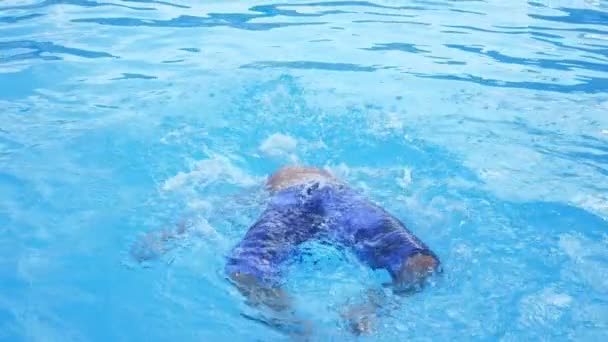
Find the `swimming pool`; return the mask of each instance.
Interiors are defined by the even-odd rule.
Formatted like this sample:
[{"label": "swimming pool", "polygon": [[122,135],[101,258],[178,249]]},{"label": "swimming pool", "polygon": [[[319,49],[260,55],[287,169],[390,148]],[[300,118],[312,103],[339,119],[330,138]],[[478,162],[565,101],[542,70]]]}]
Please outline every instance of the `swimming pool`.
[{"label": "swimming pool", "polygon": [[[604,1],[350,1],[273,3],[256,1],[48,0],[2,0],[0,8],[0,340],[5,341],[165,341],[264,341],[289,339],[284,334],[243,316],[257,315],[223,276],[224,257],[264,207],[263,181],[277,166],[297,162],[326,167],[405,221],[442,259],[445,273],[421,294],[396,300],[379,321],[376,333],[361,339],[373,341],[432,340],[607,340],[608,324],[608,4]],[[313,320],[313,341],[354,340],[338,317],[340,308],[359,299],[367,288],[378,286],[387,276],[358,264],[352,256],[323,245],[311,245],[291,271],[288,284],[300,314]],[[175,224],[182,216],[194,219],[196,229],[166,254],[139,264],[132,256],[132,246],[142,234]]]}]

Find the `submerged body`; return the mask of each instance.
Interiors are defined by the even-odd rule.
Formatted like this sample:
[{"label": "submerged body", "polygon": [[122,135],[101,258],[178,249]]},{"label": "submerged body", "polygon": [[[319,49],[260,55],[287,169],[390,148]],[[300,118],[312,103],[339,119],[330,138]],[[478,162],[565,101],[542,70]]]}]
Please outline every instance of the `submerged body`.
[{"label": "submerged body", "polygon": [[[289,333],[308,334],[310,330],[305,321],[292,316],[290,298],[282,288],[286,265],[296,255],[301,244],[312,239],[320,239],[352,252],[363,263],[374,269],[384,269],[391,275],[393,292],[400,294],[418,290],[429,276],[439,268],[439,258],[396,218],[323,170],[303,167],[288,167],[279,170],[269,178],[267,186],[272,195],[267,207],[243,238],[228,255],[225,270],[228,276],[252,305],[262,305],[280,313],[279,318],[250,318]],[[192,232],[193,222],[184,219],[177,227],[160,230],[143,235],[132,247],[131,253],[137,262],[146,262],[159,256],[171,249],[175,241],[186,237]],[[381,299],[374,295],[370,301],[347,309],[342,315],[348,321],[353,332],[357,334],[370,332]]]},{"label": "submerged body", "polygon": [[408,230],[399,220],[355,191],[322,170],[311,168],[292,167],[282,169],[269,179],[268,186],[273,195],[268,206],[242,240],[230,253],[226,266],[226,272],[241,288],[254,286],[260,289],[278,289],[284,278],[284,264],[297,253],[300,244],[311,239],[323,239],[342,246],[354,253],[360,261],[375,269],[385,269],[390,275],[396,287],[418,284],[439,266],[439,260],[431,250]]}]

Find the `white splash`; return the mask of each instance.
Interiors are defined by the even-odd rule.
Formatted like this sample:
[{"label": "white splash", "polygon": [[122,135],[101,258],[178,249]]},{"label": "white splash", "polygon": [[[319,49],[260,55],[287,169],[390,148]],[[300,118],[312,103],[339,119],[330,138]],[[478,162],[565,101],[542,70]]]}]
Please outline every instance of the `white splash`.
[{"label": "white splash", "polygon": [[575,205],[585,209],[605,219],[608,219],[608,197],[602,194],[578,194],[570,201]]},{"label": "white splash", "polygon": [[351,168],[343,162],[337,165],[326,165],[324,168],[329,172],[335,176],[342,179],[348,179],[351,173]]},{"label": "white splash", "polygon": [[191,223],[191,232],[195,235],[202,237],[221,239],[223,238],[221,234],[204,218],[199,217]]},{"label": "white splash", "polygon": [[271,157],[288,157],[293,158],[298,147],[298,143],[296,139],[288,135],[280,133],[274,133],[262,142],[259,149],[264,155]]},{"label": "white splash", "polygon": [[396,182],[402,189],[406,189],[412,184],[412,180],[411,169],[407,168],[405,168],[404,167],[402,176],[397,178]]},{"label": "white splash", "polygon": [[559,236],[559,240],[558,244],[561,250],[572,259],[576,260],[577,259],[583,257],[587,255],[586,249],[578,238],[569,234],[562,234]]},{"label": "white splash", "polygon": [[525,326],[551,325],[558,321],[572,302],[572,297],[565,293],[558,292],[553,288],[549,287],[535,293],[530,294],[522,299],[520,303],[520,313],[519,322]]},{"label": "white splash", "polygon": [[196,185],[203,186],[216,182],[222,182],[240,186],[251,186],[256,184],[260,181],[255,177],[251,176],[244,171],[233,164],[231,160],[224,156],[219,155],[215,155],[208,159],[194,162],[189,172],[181,172],[165,181],[162,187],[162,191],[175,191],[187,187]]},{"label": "white splash", "polygon": [[546,288],[539,292],[537,296],[537,300],[547,305],[552,305],[559,308],[564,308],[569,306],[572,301],[572,297],[565,293],[558,293],[555,289],[551,288]]},{"label": "white splash", "polygon": [[543,293],[546,303],[560,308],[564,308],[569,306],[572,301],[572,297],[570,295],[563,293],[559,293],[552,291],[554,290],[549,290],[544,293]]},{"label": "white splash", "polygon": [[394,130],[399,130],[403,129],[404,124],[403,122],[397,113],[391,112],[386,115],[386,122],[385,126],[387,129]]},{"label": "white splash", "polygon": [[603,40],[608,41],[608,36],[604,35],[596,34],[583,34],[582,37],[584,38],[598,40]]},{"label": "white splash", "polygon": [[188,201],[187,205],[188,209],[189,209],[194,212],[210,212],[213,207],[213,206],[210,202],[197,198],[195,198]]}]

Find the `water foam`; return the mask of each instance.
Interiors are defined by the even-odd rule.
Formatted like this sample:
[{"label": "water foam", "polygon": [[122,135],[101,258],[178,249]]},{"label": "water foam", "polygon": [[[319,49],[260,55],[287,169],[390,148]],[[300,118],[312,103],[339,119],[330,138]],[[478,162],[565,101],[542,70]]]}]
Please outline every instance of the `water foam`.
[{"label": "water foam", "polygon": [[269,157],[284,159],[288,159],[293,162],[296,162],[298,158],[296,154],[298,146],[298,141],[294,138],[288,135],[280,133],[274,133],[267,138],[260,144],[259,149],[263,154]]},{"label": "water foam", "polygon": [[211,158],[194,162],[191,167],[190,171],[186,172],[180,172],[174,176],[166,180],[162,186],[162,190],[169,192],[196,186],[204,186],[219,181],[243,187],[252,186],[260,182],[259,178],[250,175],[237,166],[227,157],[220,155],[212,155]]}]

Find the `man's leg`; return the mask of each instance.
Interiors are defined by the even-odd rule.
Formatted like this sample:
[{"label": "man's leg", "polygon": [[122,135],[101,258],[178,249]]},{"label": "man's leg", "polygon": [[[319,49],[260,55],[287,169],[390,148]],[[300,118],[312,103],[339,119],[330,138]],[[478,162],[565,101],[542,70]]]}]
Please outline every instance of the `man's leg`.
[{"label": "man's leg", "polygon": [[282,269],[285,263],[297,253],[299,245],[316,235],[319,223],[322,219],[322,214],[319,210],[317,199],[305,190],[307,185],[302,185],[314,177],[325,177],[325,173],[319,169],[290,167],[281,169],[270,177],[268,183],[269,189],[275,192],[267,208],[248,231],[243,239],[231,252],[226,268],[229,277],[250,300],[277,309],[281,307],[286,301],[287,296],[278,286],[282,279]]},{"label": "man's leg", "polygon": [[[391,287],[396,294],[404,294],[421,288],[428,276],[436,270],[439,265],[439,261],[432,252],[399,221],[383,209],[367,200],[361,195],[345,186],[327,188],[323,203],[323,208],[326,213],[329,237],[354,253],[360,261],[375,269],[384,269],[388,271],[392,279]],[[372,331],[376,316],[386,299],[381,291],[368,291],[368,300],[345,309],[342,314],[349,324],[350,329],[356,334],[368,333]]]},{"label": "man's leg", "polygon": [[310,326],[306,321],[293,317],[290,298],[281,286],[284,264],[297,253],[299,245],[315,236],[322,217],[317,199],[307,189],[305,183],[313,177],[324,177],[318,169],[284,168],[271,177],[268,182],[269,190],[275,192],[267,208],[248,231],[243,239],[232,251],[226,266],[226,273],[239,290],[247,299],[249,303],[255,306],[264,306],[281,313],[279,318],[264,318],[246,317],[263,323],[290,334],[305,335],[310,334]]}]

